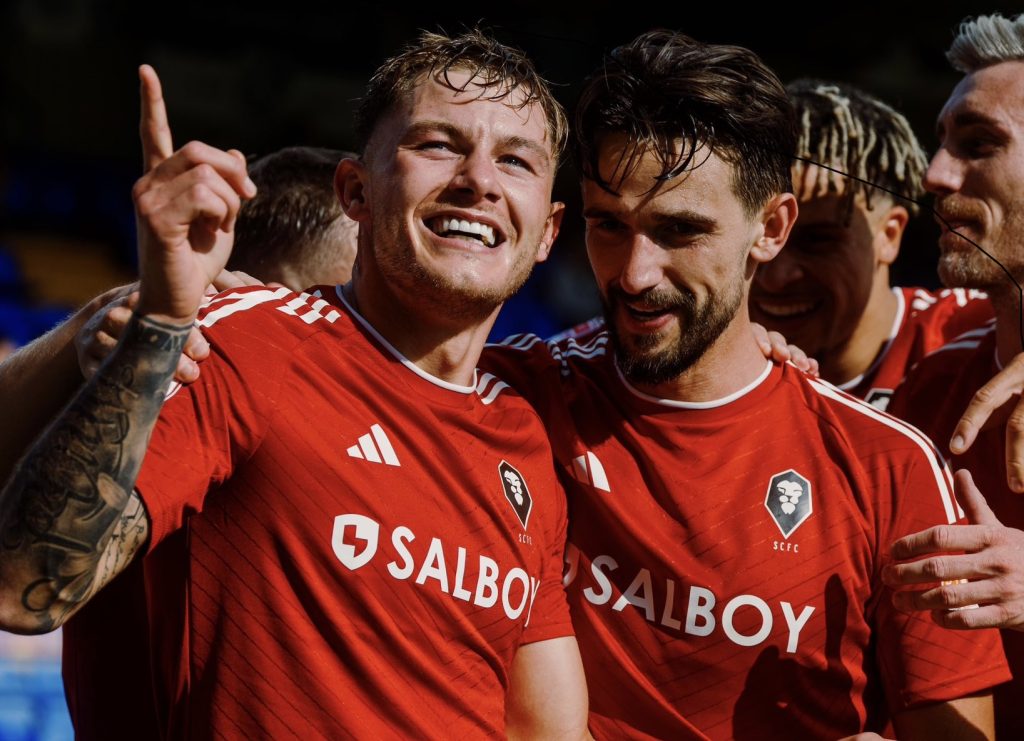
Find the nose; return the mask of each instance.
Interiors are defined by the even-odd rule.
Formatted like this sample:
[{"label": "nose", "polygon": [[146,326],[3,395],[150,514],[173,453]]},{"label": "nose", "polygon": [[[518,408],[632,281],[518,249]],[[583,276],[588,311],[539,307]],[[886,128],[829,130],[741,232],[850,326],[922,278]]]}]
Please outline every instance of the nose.
[{"label": "nose", "polygon": [[620,288],[627,293],[633,295],[638,295],[660,284],[664,275],[662,260],[666,251],[642,233],[633,235],[627,247],[626,259],[622,266],[619,277]]},{"label": "nose", "polygon": [[963,170],[961,161],[950,153],[947,147],[941,146],[932,158],[926,171],[923,180],[924,188],[934,195],[942,196],[959,191],[961,187],[963,178]]},{"label": "nose", "polygon": [[778,293],[783,291],[791,284],[803,278],[803,271],[800,262],[790,251],[794,247],[786,246],[770,261],[759,265],[755,274],[755,283],[762,289],[769,292]]},{"label": "nose", "polygon": [[474,202],[484,200],[495,202],[500,199],[500,191],[498,187],[498,174],[494,160],[485,150],[478,148],[470,152],[461,160],[451,183],[452,190],[471,197]]}]

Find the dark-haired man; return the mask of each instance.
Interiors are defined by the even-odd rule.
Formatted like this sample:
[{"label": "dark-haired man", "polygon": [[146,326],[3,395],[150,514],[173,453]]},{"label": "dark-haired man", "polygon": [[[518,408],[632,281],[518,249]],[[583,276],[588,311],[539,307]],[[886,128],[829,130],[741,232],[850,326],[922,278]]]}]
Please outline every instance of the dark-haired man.
[{"label": "dark-haired man", "polygon": [[242,205],[236,230],[236,241],[227,265],[227,270],[244,272],[264,282],[284,285],[297,292],[314,285],[344,284],[349,281],[357,249],[357,224],[344,213],[333,187],[335,170],[342,159],[358,157],[353,153],[317,147],[293,146],[251,160],[248,164],[249,175],[258,188],[256,196]]},{"label": "dark-haired man", "polygon": [[763,357],[751,338],[746,302],[754,270],[780,252],[796,217],[788,153],[794,150],[792,108],[777,77],[749,50],[700,43],[679,34],[653,31],[616,50],[585,86],[576,116],[581,158],[588,252],[606,308],[606,325],[546,343],[531,337],[514,338],[488,357],[496,373],[527,390],[543,413],[568,482],[571,524],[567,589],[587,673],[594,736],[613,738],[833,738],[883,728],[890,715],[901,738],[975,738],[992,734],[990,688],[1008,676],[994,632],[964,638],[896,610],[878,576],[892,540],[926,522],[955,522],[956,510],[949,473],[921,434],[825,384]]},{"label": "dark-haired man", "polygon": [[821,377],[884,411],[896,387],[916,361],[960,334],[978,327],[993,316],[991,308],[979,291],[957,288],[934,292],[912,287],[890,288],[890,267],[898,256],[904,230],[923,193],[921,181],[928,160],[905,117],[884,102],[848,84],[805,79],[793,82],[786,88],[797,114],[798,136],[793,177],[801,211],[785,248],[775,259],[757,268],[751,291],[750,308],[752,319],[780,332],[819,361]]},{"label": "dark-haired man", "polygon": [[5,628],[34,633],[59,626],[142,551],[155,558],[168,543],[188,548],[183,589],[150,591],[150,616],[185,608],[188,640],[178,660],[158,667],[178,691],[166,735],[177,737],[318,735],[384,737],[522,736],[572,738],[585,734],[586,697],[559,579],[566,513],[540,420],[499,378],[476,376],[476,361],[500,304],[547,255],[560,223],[561,206],[549,200],[566,121],[546,85],[522,55],[474,31],[453,39],[430,33],[384,65],[372,79],[359,126],[366,139],[363,159],[343,161],[336,178],[342,205],[360,227],[353,283],[312,296],[259,286],[220,294],[198,316],[213,350],[198,382],[162,401],[206,286],[226,263],[241,199],[256,195],[241,155],[192,142],[175,153],[153,70],[143,68],[143,139],[148,171],[133,190],[140,226],[141,293],[136,314],[117,351],[29,452],[0,496],[0,617]]}]

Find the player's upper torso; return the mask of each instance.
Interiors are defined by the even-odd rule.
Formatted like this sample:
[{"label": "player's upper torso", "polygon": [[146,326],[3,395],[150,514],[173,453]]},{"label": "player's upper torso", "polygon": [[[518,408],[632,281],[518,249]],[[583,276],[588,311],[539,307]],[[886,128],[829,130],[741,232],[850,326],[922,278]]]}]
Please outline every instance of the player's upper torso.
[{"label": "player's upper torso", "polygon": [[[789,366],[767,366],[764,375],[746,391],[716,405],[672,405],[632,391],[615,370],[605,334],[597,330],[552,346],[525,337],[508,348],[489,349],[483,360],[511,383],[521,383],[547,419],[559,462],[570,483],[569,599],[590,688],[591,727],[598,738],[835,738],[884,724],[886,700],[898,710],[918,703],[955,697],[1003,681],[1005,669],[985,655],[995,653],[995,635],[949,636],[926,618],[896,613],[877,575],[893,538],[955,517],[950,482],[925,440],[896,421]],[[919,500],[907,501],[906,491],[918,492]]]},{"label": "player's upper torso", "polygon": [[894,391],[912,367],[926,355],[964,332],[977,328],[993,317],[993,310],[985,294],[976,290],[959,288],[930,291],[922,288],[894,287],[892,290],[897,300],[897,312],[889,338],[867,371],[856,378],[839,385],[841,389],[885,411]]},{"label": "player's upper torso", "polygon": [[[388,350],[381,339],[333,294],[322,299],[259,287],[220,295],[199,318],[214,350],[198,382],[167,400],[138,484],[150,516],[153,542],[159,543],[184,524],[187,535],[186,657],[171,684],[180,693],[172,716],[172,734],[210,736],[444,738],[501,734],[508,667],[519,644],[570,633],[559,577],[565,517],[564,495],[556,483],[546,436],[533,410],[496,378],[480,374],[476,389],[457,387],[431,378]],[[162,605],[159,589],[151,602],[151,615],[181,603],[174,589]]]}]

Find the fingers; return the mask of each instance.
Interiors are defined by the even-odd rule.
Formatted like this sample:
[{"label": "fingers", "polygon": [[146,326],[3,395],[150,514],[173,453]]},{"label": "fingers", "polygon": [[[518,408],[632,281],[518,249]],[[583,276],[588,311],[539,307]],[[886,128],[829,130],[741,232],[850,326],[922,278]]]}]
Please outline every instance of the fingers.
[{"label": "fingers", "polygon": [[197,327],[193,327],[187,339],[183,350],[183,354],[195,361],[200,361],[204,360],[209,356],[210,350],[210,346],[206,339]]},{"label": "fingers", "polygon": [[[950,442],[950,450],[955,454],[961,454],[973,444],[979,432],[987,426],[1000,423],[1001,415],[994,414],[1008,403],[1014,395],[1019,395],[1024,388],[1024,354],[1016,356],[1013,361],[976,392],[957,425]],[[1017,431],[1018,440],[1024,431],[1018,426]],[[1024,423],[1023,416],[1020,423]]]},{"label": "fingers", "polygon": [[980,525],[1001,526],[1000,522],[987,503],[983,495],[974,483],[970,472],[965,469],[960,469],[955,473],[954,480],[956,496],[971,524]]},{"label": "fingers", "polygon": [[894,588],[923,584],[937,584],[941,582],[954,582],[961,579],[971,579],[986,578],[992,575],[988,562],[980,556],[959,554],[961,555],[934,556],[911,562],[887,564],[882,571],[882,579],[885,584]]},{"label": "fingers", "polygon": [[200,372],[199,366],[195,361],[183,354],[179,358],[178,364],[172,379],[183,384],[188,384],[193,382],[198,379]]},{"label": "fingers", "polygon": [[798,368],[806,373],[817,375],[817,361],[808,357],[802,349],[795,345],[788,345],[787,348],[790,355],[790,362]]},{"label": "fingers", "polygon": [[222,270],[214,280],[212,285],[219,291],[248,286],[261,286],[265,284],[258,279],[242,271],[234,271]]},{"label": "fingers", "polygon": [[931,613],[933,621],[945,628],[951,629],[1008,628],[1016,627],[1015,617],[1004,605],[998,604],[971,606],[965,609],[935,610]]},{"label": "fingers", "polygon": [[912,590],[898,591],[893,594],[893,603],[899,609],[905,612],[962,609],[981,604],[988,604],[1000,601],[1003,596],[999,581],[991,579],[983,579],[978,581],[951,580],[926,590],[916,591]]},{"label": "fingers", "polygon": [[1024,493],[1024,397],[1018,397],[1017,402],[1006,423],[1005,442],[1005,452],[1007,472],[1007,483],[1010,489],[1017,493]]},{"label": "fingers", "polygon": [[170,181],[187,172],[198,167],[207,166],[213,169],[240,197],[251,198],[256,194],[256,186],[248,176],[244,158],[235,149],[236,155],[197,141],[192,141],[163,161],[150,174],[150,179],[159,182]]},{"label": "fingers", "polygon": [[183,384],[188,384],[197,380],[200,375],[200,362],[206,359],[210,353],[210,346],[198,327],[193,327],[187,339],[182,353],[179,357],[178,364],[173,379]]},{"label": "fingers", "polygon": [[896,560],[904,560],[939,553],[948,553],[953,551],[976,552],[990,545],[995,535],[994,528],[986,525],[939,525],[898,539],[891,546],[892,557]]},{"label": "fingers", "polygon": [[242,201],[234,190],[210,165],[203,164],[189,170],[169,182],[158,183],[151,181],[147,190],[141,180],[134,195],[139,224],[145,226],[146,231],[166,246],[161,249],[175,249],[181,245],[197,252],[208,252],[218,243],[218,231],[230,234]]},{"label": "fingers", "polygon": [[770,358],[772,349],[771,344],[768,338],[768,332],[763,326],[756,322],[751,322],[751,328],[756,342],[766,358]]},{"label": "fingers", "polygon": [[134,292],[111,301],[93,315],[75,337],[75,344],[81,370],[83,375],[88,381],[106,358],[112,353],[129,322],[134,308],[138,300],[138,293]]},{"label": "fingers", "polygon": [[149,172],[173,154],[173,144],[160,82],[155,70],[149,65],[143,64],[139,69],[141,105],[140,128],[144,171]]}]

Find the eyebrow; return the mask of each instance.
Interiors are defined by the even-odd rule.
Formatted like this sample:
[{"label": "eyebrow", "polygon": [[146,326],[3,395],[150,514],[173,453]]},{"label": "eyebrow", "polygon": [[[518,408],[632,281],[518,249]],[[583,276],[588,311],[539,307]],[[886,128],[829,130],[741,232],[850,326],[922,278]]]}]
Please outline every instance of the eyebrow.
[{"label": "eyebrow", "polygon": [[[470,137],[465,130],[447,121],[427,119],[415,122],[409,126],[403,139],[411,137],[420,136],[433,132],[442,133],[454,139],[469,139]],[[498,140],[499,147],[514,149],[526,149],[542,159],[545,166],[549,166],[551,162],[551,156],[547,148],[535,140],[525,137],[512,135],[503,137]]]},{"label": "eyebrow", "polygon": [[[999,121],[979,111],[968,109],[954,113],[951,117],[952,124],[957,127],[965,127],[977,125],[985,126],[997,129],[1001,129],[1002,127]],[[936,135],[941,137],[945,129],[941,119],[936,124]]]},{"label": "eyebrow", "polygon": [[[653,214],[652,218],[658,225],[684,222],[693,225],[706,232],[711,232],[717,228],[718,223],[715,218],[691,210],[682,210],[673,212]],[[615,212],[608,209],[597,207],[583,209],[583,219],[590,219],[619,218]]]}]

